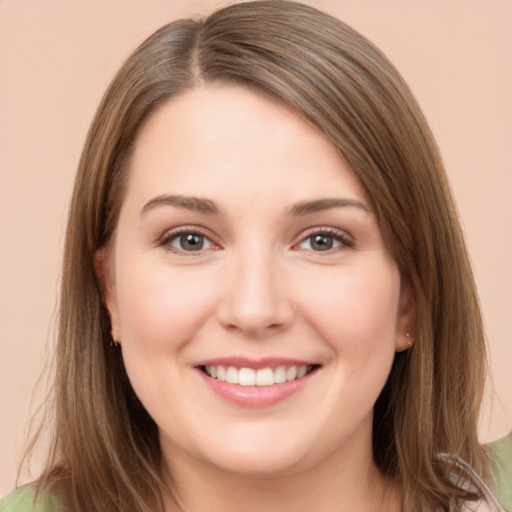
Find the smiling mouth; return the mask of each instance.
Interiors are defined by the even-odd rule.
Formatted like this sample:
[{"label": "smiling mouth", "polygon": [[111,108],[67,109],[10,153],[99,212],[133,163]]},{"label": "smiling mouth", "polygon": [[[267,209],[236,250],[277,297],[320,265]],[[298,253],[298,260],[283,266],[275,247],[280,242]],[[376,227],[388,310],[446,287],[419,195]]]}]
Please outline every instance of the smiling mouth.
[{"label": "smiling mouth", "polygon": [[213,365],[205,365],[199,367],[208,377],[231,384],[236,384],[242,386],[270,386],[298,380],[315,371],[321,365],[302,365],[280,366],[275,368],[269,367],[256,369],[245,367],[238,368],[233,366]]}]

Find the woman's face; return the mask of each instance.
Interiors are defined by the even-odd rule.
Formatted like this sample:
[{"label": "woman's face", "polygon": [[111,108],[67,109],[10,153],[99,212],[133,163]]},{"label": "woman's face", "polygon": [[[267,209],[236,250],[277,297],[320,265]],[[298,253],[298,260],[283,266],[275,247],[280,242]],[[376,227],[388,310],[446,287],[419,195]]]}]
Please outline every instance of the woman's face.
[{"label": "woman's face", "polygon": [[134,390],[159,427],[163,450],[172,465],[195,461],[215,469],[246,474],[281,474],[311,467],[328,460],[371,457],[372,408],[388,376],[395,352],[406,348],[410,302],[402,291],[399,272],[383,241],[371,204],[354,174],[327,139],[286,106],[242,87],[211,86],[193,89],[163,106],[144,126],[137,139],[116,234],[106,265],[106,302],[111,315],[113,335],[121,343],[123,359]]}]

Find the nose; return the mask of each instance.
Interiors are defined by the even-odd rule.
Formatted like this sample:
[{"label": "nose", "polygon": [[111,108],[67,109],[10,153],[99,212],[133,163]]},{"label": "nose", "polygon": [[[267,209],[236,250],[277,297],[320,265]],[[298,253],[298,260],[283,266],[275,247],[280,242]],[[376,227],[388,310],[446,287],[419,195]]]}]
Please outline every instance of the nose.
[{"label": "nose", "polygon": [[247,337],[255,339],[262,339],[270,337],[288,328],[293,321],[295,310],[282,273],[275,259],[270,255],[265,255],[260,251],[236,258],[231,262],[221,299],[218,304],[217,313],[219,322],[228,330],[239,331]]}]

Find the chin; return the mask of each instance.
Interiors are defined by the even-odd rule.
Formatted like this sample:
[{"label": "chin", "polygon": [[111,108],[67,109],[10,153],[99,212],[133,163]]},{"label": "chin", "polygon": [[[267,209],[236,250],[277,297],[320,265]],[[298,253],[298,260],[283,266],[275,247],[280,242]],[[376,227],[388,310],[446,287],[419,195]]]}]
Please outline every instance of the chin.
[{"label": "chin", "polygon": [[280,450],[274,449],[272,453],[263,453],[261,452],[247,453],[234,452],[230,453],[225,453],[223,457],[208,461],[210,465],[221,471],[235,475],[242,476],[249,476],[255,478],[260,478],[282,476],[297,472],[304,466],[304,461],[299,457],[297,453],[284,453]]},{"label": "chin", "polygon": [[237,434],[232,430],[220,439],[218,437],[214,445],[205,446],[203,452],[204,462],[228,473],[262,478],[272,476],[287,475],[304,469],[315,464],[315,459],[320,459],[324,456],[315,444],[314,440],[310,439],[308,435],[277,432],[271,428],[258,432],[253,429],[246,429],[240,428]]}]

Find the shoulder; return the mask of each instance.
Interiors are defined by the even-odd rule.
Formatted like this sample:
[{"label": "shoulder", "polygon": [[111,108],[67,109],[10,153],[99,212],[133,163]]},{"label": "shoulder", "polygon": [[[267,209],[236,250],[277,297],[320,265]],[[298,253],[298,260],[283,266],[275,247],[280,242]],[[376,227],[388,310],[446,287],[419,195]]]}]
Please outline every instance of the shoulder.
[{"label": "shoulder", "polygon": [[28,485],[14,490],[4,498],[0,500],[0,512],[62,512],[59,499],[55,496],[39,496],[35,502],[35,486],[31,485]]},{"label": "shoulder", "polygon": [[512,511],[512,432],[504,437],[487,445],[488,450],[491,460],[493,469],[493,473],[496,485],[496,493],[499,500],[507,511]]}]

